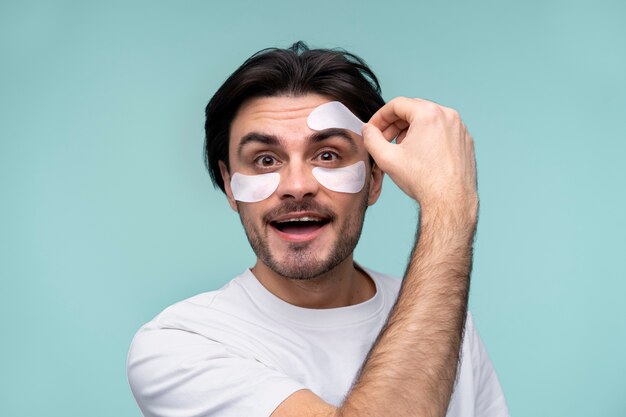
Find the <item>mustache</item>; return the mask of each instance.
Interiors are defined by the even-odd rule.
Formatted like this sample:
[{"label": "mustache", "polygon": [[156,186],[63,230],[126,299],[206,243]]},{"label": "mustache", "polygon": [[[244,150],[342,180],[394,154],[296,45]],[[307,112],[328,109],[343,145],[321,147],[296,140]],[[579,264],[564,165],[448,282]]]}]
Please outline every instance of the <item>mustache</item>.
[{"label": "mustache", "polygon": [[265,223],[269,223],[279,216],[287,215],[291,213],[302,212],[312,212],[320,215],[332,221],[335,220],[336,216],[335,212],[313,200],[303,200],[299,201],[287,200],[278,206],[266,212],[262,217]]}]

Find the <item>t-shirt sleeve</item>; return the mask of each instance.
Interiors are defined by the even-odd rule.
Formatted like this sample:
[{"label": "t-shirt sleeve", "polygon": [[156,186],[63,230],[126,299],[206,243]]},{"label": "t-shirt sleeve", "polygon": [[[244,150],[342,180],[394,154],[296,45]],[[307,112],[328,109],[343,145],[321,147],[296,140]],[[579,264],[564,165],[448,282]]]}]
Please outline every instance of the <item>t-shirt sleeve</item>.
[{"label": "t-shirt sleeve", "polygon": [[284,374],[222,344],[186,330],[156,328],[144,329],[138,332],[132,342],[127,361],[128,379],[134,396],[145,417],[207,417],[211,416],[230,417],[267,417],[292,393],[305,387]]},{"label": "t-shirt sleeve", "polygon": [[468,338],[471,355],[472,370],[475,396],[474,403],[476,417],[508,417],[509,414],[504,395],[497,376],[484,345],[474,325],[471,314],[468,314],[465,337]]}]

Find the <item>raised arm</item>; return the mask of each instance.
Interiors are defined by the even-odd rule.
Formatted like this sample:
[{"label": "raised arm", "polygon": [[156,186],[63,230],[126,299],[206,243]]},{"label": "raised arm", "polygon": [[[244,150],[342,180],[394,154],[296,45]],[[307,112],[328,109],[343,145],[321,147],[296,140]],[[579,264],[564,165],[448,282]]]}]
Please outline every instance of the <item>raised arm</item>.
[{"label": "raised arm", "polygon": [[[398,98],[389,102],[377,112],[363,129],[365,145],[380,168],[408,195],[420,204],[420,218],[416,240],[397,301],[387,322],[370,352],[347,398],[339,408],[331,407],[310,391],[298,391],[285,400],[273,413],[272,417],[355,416],[444,416],[449,403],[456,373],[466,314],[472,258],[472,246],[477,221],[478,203],[473,141],[456,111],[421,99]],[[396,136],[396,144],[389,143]]]}]

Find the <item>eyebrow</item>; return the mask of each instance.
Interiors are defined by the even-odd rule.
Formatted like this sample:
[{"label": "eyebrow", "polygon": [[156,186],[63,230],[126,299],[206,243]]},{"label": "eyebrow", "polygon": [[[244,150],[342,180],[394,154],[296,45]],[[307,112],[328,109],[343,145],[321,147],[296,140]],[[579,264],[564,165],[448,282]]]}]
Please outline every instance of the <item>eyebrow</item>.
[{"label": "eyebrow", "polygon": [[357,151],[357,147],[355,142],[351,135],[344,129],[336,128],[330,128],[315,133],[309,137],[310,143],[315,143],[319,142],[335,137],[340,138],[349,144],[352,151],[355,152]]},{"label": "eyebrow", "polygon": [[[312,144],[321,142],[336,137],[341,139],[349,144],[352,151],[356,153],[357,149],[355,141],[345,129],[335,128],[331,128],[316,132],[309,137],[309,143]],[[279,146],[283,140],[274,135],[263,134],[256,132],[252,132],[243,136],[238,146],[238,151],[237,149],[238,156],[241,156],[244,147],[249,144],[254,143],[258,143],[270,146]]]}]

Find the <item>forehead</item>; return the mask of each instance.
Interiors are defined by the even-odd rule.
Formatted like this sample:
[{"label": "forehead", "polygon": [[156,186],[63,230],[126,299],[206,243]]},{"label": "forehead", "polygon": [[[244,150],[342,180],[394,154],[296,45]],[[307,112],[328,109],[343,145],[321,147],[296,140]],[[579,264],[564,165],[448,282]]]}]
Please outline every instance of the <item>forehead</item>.
[{"label": "forehead", "polygon": [[230,139],[231,145],[247,134],[253,132],[270,134],[281,136],[287,133],[291,135],[297,134],[308,135],[315,133],[307,126],[307,119],[312,110],[320,105],[333,100],[327,97],[315,94],[310,94],[298,97],[282,96],[253,98],[243,103],[232,122],[230,132]]}]

